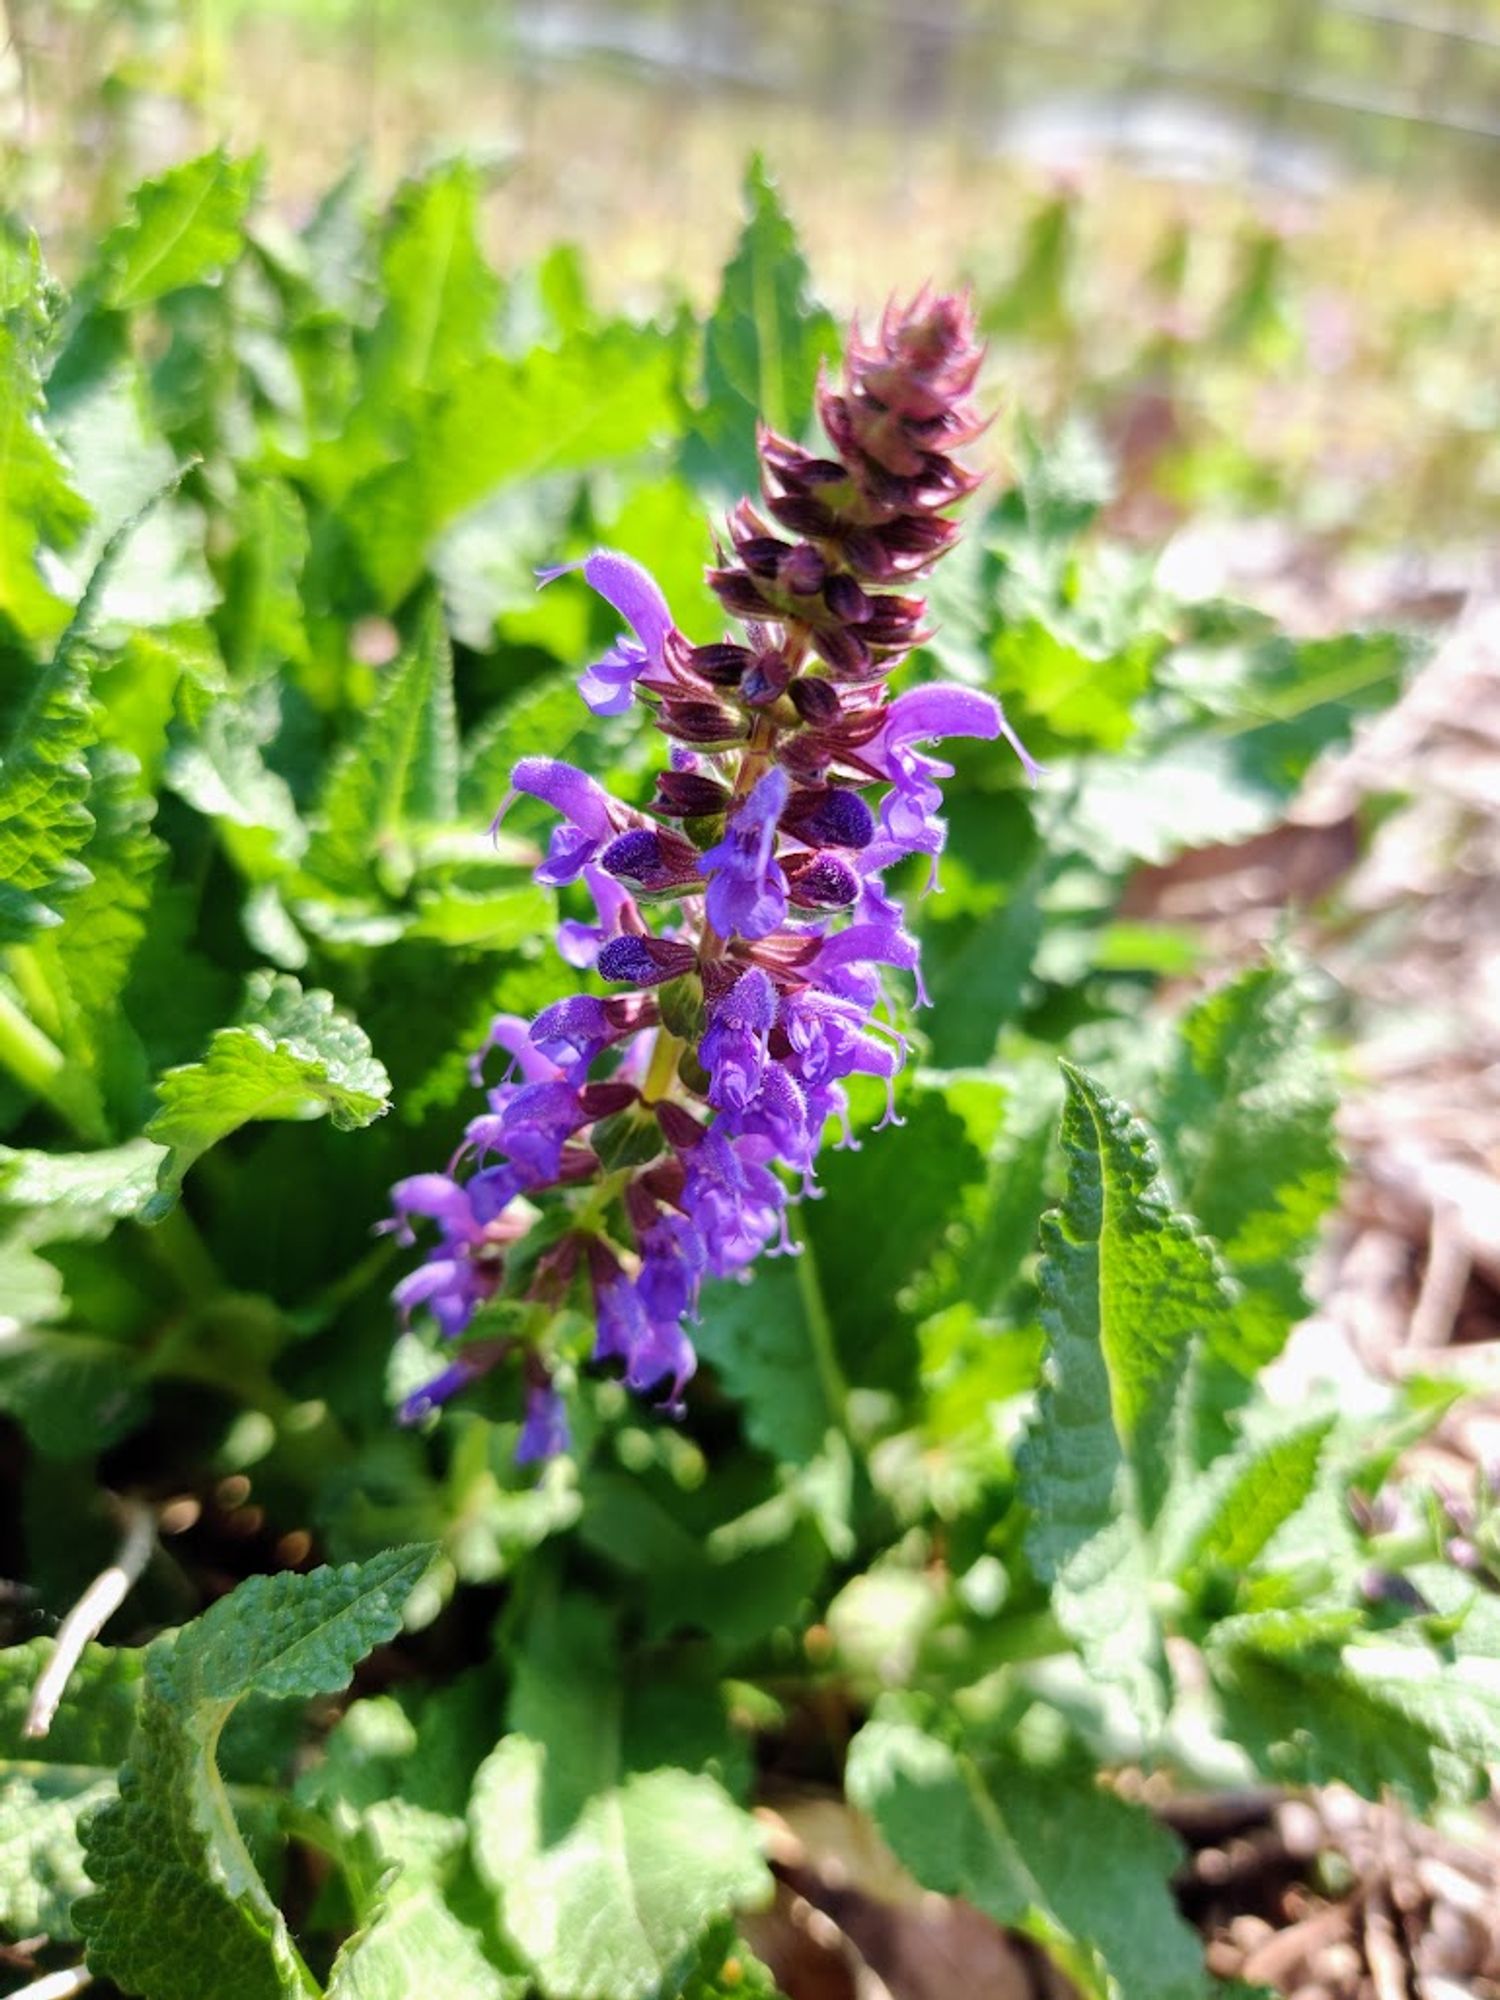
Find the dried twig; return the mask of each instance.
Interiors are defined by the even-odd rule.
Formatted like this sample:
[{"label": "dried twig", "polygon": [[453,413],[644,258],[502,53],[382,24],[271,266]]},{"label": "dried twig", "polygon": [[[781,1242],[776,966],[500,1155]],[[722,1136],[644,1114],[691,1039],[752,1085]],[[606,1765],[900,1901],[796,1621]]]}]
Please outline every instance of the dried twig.
[{"label": "dried twig", "polygon": [[1470,1250],[1460,1212],[1451,1203],[1440,1203],[1433,1209],[1427,1265],[1408,1328],[1409,1345],[1418,1350],[1442,1346],[1450,1339],[1468,1284],[1472,1267]]},{"label": "dried twig", "polygon": [[72,1996],[82,1993],[93,1981],[94,1975],[85,1965],[79,1965],[46,1975],[16,1993],[13,2000],[72,2000]]},{"label": "dried twig", "polygon": [[[153,1510],[140,1500],[127,1499],[120,1504],[126,1523],[116,1561],[92,1581],[59,1628],[54,1651],[37,1681],[22,1732],[27,1739],[46,1737],[65,1689],[83,1651],[118,1608],[139,1577],[155,1544],[156,1521]],[[76,1987],[56,1988],[58,1994],[82,1990]],[[35,1995],[43,1988],[30,1989]]]}]

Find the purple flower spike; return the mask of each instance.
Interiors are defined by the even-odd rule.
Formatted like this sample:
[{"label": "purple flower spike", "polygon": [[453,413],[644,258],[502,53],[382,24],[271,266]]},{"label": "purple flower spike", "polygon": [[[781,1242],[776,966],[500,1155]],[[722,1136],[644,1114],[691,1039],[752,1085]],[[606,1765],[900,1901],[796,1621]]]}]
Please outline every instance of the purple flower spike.
[{"label": "purple flower spike", "polygon": [[787,911],[786,877],[775,858],[777,823],[788,802],[791,781],[778,764],[765,772],[729,820],[724,838],[700,857],[699,869],[708,879],[707,906],[710,923],[722,937],[763,938],[781,926]]},{"label": "purple flower spike", "polygon": [[[581,878],[595,901],[597,923],[570,916],[556,930],[562,959],[628,991],[557,999],[529,1024],[500,1015],[487,1041],[512,1057],[445,1175],[415,1175],[395,1188],[393,1229],[407,1242],[420,1225],[432,1240],[424,1265],[397,1285],[396,1302],[456,1335],[498,1294],[535,1306],[513,1338],[475,1341],[402,1412],[417,1416],[518,1345],[526,1395],[519,1457],[540,1461],[567,1447],[567,1424],[552,1381],[578,1283],[592,1288],[596,1361],[621,1363],[629,1387],[664,1394],[676,1414],[697,1360],[688,1334],[706,1279],[739,1277],[761,1255],[795,1252],[788,1203],[816,1196],[816,1160],[825,1132],[848,1127],[850,1078],[882,1081],[890,1123],[907,1043],[881,1016],[896,967],[925,1002],[918,947],[883,872],[917,852],[936,862],[944,843],[941,784],[952,768],[926,746],[948,737],[1005,738],[1034,780],[1037,770],[995,701],[972,688],[929,683],[891,700],[888,675],[930,635],[917,585],[960,534],[951,510],[980,480],[955,454],[985,428],[969,396],[982,358],[966,301],[925,292],[904,309],[892,302],[872,339],[852,331],[840,387],[826,373],[816,394],[826,457],[760,427],[758,496],[729,510],[706,581],[739,629],[695,646],[675,626],[662,591],[639,563],[608,549],[539,573],[542,584],[573,568],[617,611],[624,629],[578,683],[592,710],[619,716],[641,695],[668,750],[650,806],[626,806],[575,765],[542,755],[521,759],[512,784],[559,815],[536,881],[557,888]],[[510,1252],[535,1227],[531,1255]]]},{"label": "purple flower spike", "polygon": [[541,587],[570,571],[581,569],[586,581],[631,625],[636,640],[620,639],[600,661],[583,672],[578,684],[583,699],[594,713],[618,716],[629,707],[636,678],[649,667],[659,672],[663,667],[666,641],[674,626],[664,596],[652,577],[640,564],[618,552],[599,549],[583,560],[538,570],[538,582]]},{"label": "purple flower spike", "polygon": [[570,1445],[570,1435],[564,1402],[550,1382],[532,1382],[526,1390],[525,1417],[515,1456],[517,1464],[545,1462],[567,1452]]}]

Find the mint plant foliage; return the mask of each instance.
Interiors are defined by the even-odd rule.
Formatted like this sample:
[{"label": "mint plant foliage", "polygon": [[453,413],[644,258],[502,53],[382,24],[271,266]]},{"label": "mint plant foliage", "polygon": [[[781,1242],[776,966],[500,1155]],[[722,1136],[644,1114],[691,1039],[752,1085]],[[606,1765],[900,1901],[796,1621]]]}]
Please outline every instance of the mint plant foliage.
[{"label": "mint plant foliage", "polygon": [[[295,228],[266,205],[260,166],[210,153],[142,186],[62,287],[19,220],[0,228],[0,1414],[24,1583],[0,1666],[0,1929],[37,1974],[77,1965],[143,1999],[774,2000],[769,1809],[864,1814],[891,1851],[887,1893],[957,1895],[1037,1941],[1093,2000],[1157,2000],[1215,1990],[1171,1889],[1181,1853],[1140,1792],[1338,1781],[1460,1825],[1500,1749],[1493,1580],[1457,1569],[1433,1509],[1398,1540],[1372,1532],[1370,1504],[1451,1390],[1413,1381],[1367,1413],[1276,1399],[1265,1373],[1306,1311],[1306,1273],[1339,1191],[1337,1007],[1291,949],[1221,969],[1188,927],[1126,913],[1135,869],[1274,826],[1316,757],[1399,691],[1418,648],[1392,631],[1295,640],[1240,605],[1180,601],[1108,524],[1114,468],[1082,422],[1016,432],[1007,480],[975,433],[995,405],[966,306],[940,293],[834,320],[768,171],[749,168],[744,226],[708,307],[633,318],[566,249],[525,271],[487,257],[484,173],[448,161],[375,204],[352,175]],[[75,1669],[48,1737],[21,1732],[61,1617],[112,1555],[111,1492],[163,1509],[162,1547]],[[1048,324],[1063,307],[1043,232],[1026,279]],[[1009,293],[973,301],[980,326],[1020,323]]]}]

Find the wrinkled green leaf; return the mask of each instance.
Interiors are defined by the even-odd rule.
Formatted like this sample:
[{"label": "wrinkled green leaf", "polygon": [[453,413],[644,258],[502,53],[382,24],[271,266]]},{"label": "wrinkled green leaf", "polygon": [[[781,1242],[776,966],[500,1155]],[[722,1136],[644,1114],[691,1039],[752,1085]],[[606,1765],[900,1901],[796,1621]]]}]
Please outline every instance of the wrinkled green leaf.
[{"label": "wrinkled green leaf", "polygon": [[200,1154],[243,1124],[256,1119],[300,1119],[326,1112],[341,1131],[369,1124],[389,1107],[389,1079],[362,1030],[322,991],[305,992],[287,975],[258,974],[252,979],[243,1023],[217,1031],[203,1060],[165,1073],[158,1086],[160,1105],[146,1135],[169,1150],[161,1169],[160,1191],[147,1212],[155,1217],[171,1206],[184,1174]]},{"label": "wrinkled green leaf", "polygon": [[318,1991],[249,1855],[214,1763],[217,1738],[234,1705],[247,1694],[307,1698],[343,1688],[360,1658],[399,1631],[403,1603],[430,1563],[429,1549],[394,1549],[364,1565],[252,1578],[183,1632],[156,1641],[148,1652],[139,1723],[116,1801],[94,1816],[84,1832],[87,1867],[96,1889],[75,1907],[75,1920],[87,1941],[90,1966],[146,2000],[201,2000],[205,1990],[267,2000],[312,2000]]}]

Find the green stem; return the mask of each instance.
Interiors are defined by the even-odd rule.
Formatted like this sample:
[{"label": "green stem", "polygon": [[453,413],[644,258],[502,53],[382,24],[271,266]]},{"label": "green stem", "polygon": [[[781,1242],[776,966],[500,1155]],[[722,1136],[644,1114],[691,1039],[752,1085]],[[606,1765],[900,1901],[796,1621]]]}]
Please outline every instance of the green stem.
[{"label": "green stem", "polygon": [[26,1089],[49,1102],[54,1102],[58,1080],[66,1068],[65,1057],[5,992],[0,991],[0,1061]]},{"label": "green stem", "polygon": [[223,1290],[223,1279],[211,1255],[190,1219],[179,1204],[155,1223],[141,1228],[140,1237],[159,1265],[176,1280],[184,1295],[196,1302]]},{"label": "green stem", "polygon": [[71,1069],[66,1057],[4,990],[0,988],[0,1065],[33,1095],[49,1106],[76,1137],[86,1142],[99,1142],[105,1135],[83,1079]]},{"label": "green stem", "polygon": [[684,1042],[663,1025],[657,1032],[646,1077],[642,1087],[642,1098],[648,1105],[659,1101],[669,1094],[679,1058],[685,1046]]},{"label": "green stem", "polygon": [[800,1246],[800,1254],[794,1259],[797,1275],[797,1284],[820,1382],[829,1410],[840,1429],[848,1434],[848,1387],[839,1361],[833,1332],[818,1280],[816,1261],[810,1236],[798,1211],[793,1209],[793,1235]]}]

